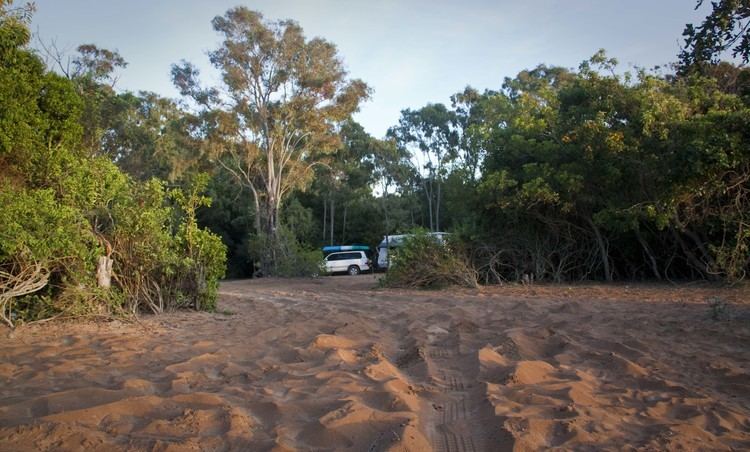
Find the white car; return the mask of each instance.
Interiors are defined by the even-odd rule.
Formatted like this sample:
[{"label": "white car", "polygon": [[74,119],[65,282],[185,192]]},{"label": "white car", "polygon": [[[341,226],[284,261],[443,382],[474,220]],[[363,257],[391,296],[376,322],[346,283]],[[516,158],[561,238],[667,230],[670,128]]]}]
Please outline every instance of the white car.
[{"label": "white car", "polygon": [[326,270],[329,273],[345,272],[351,275],[355,275],[359,274],[363,271],[368,271],[370,268],[370,261],[365,252],[363,251],[347,251],[343,252],[334,252],[325,257],[324,261]]}]

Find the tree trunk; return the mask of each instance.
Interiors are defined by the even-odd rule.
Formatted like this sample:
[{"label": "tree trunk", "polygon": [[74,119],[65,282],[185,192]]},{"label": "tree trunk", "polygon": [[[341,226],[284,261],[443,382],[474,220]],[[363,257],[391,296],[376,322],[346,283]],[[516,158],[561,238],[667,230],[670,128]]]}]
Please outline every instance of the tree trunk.
[{"label": "tree trunk", "polygon": [[260,213],[259,218],[260,229],[258,232],[258,237],[263,240],[263,245],[258,251],[260,255],[260,268],[256,275],[268,276],[276,273],[278,262],[279,239],[278,232],[278,207],[274,199],[264,198],[260,207]]},{"label": "tree trunk", "polygon": [[279,198],[278,197],[275,205],[274,208],[274,221],[273,225],[274,235],[277,235],[277,230],[281,222],[280,213],[281,215],[281,199]]},{"label": "tree trunk", "polygon": [[440,215],[441,193],[441,185],[442,185],[439,180],[437,183],[437,192],[435,214],[435,231],[433,232],[439,232],[440,230]]},{"label": "tree trunk", "polygon": [[254,215],[254,223],[255,229],[257,234],[262,234],[262,221],[261,217],[262,215],[259,197],[257,192],[253,186],[251,186],[251,190],[253,194],[253,198],[255,210]]},{"label": "tree trunk", "polygon": [[390,260],[389,237],[389,217],[388,212],[387,199],[389,184],[385,183],[383,192],[382,197],[382,203],[385,222],[385,226],[384,228],[385,232],[386,252],[386,263],[387,267],[390,267]]},{"label": "tree trunk", "polygon": [[324,212],[322,230],[322,236],[323,242],[324,244],[326,238],[327,224],[327,205],[328,207],[327,199],[324,198],[323,201],[324,208]]},{"label": "tree trunk", "polygon": [[385,220],[386,226],[385,231],[386,251],[387,255],[386,264],[388,269],[390,269],[391,258],[391,254],[389,238],[390,230],[389,232],[389,227],[388,212],[386,208],[385,213]]},{"label": "tree trunk", "polygon": [[671,228],[673,236],[687,258],[688,262],[692,265],[694,269],[698,270],[704,278],[712,280],[716,278],[716,276],[709,273],[707,263],[702,261],[692,252],[690,248],[685,242],[680,235],[680,233],[676,228]]},{"label": "tree trunk", "polygon": [[592,220],[587,218],[587,221],[591,227],[595,235],[597,243],[599,249],[605,275],[605,280],[610,283],[613,280],[608,256],[608,251],[604,240],[599,229]]},{"label": "tree trunk", "polygon": [[98,287],[107,289],[111,287],[112,272],[113,264],[113,259],[107,256],[99,256],[97,264],[97,272],[96,270]]},{"label": "tree trunk", "polygon": [[264,232],[269,235],[270,239],[276,239],[278,236],[278,209],[275,203],[270,203],[266,207],[267,212],[266,225],[266,229]]},{"label": "tree trunk", "polygon": [[433,214],[432,183],[430,180],[429,184],[431,188],[427,189],[428,184],[424,184],[425,194],[428,204],[428,211],[430,231],[434,231]]},{"label": "tree trunk", "polygon": [[271,246],[269,247],[271,252],[269,267],[273,266],[273,274],[278,274],[278,258],[279,244],[276,223],[276,217],[277,219],[276,210],[273,203],[268,205],[267,232]]},{"label": "tree trunk", "polygon": [[342,234],[341,243],[344,244],[346,243],[346,232],[348,204],[345,204],[344,214],[343,217],[343,221]]},{"label": "tree trunk", "polygon": [[657,280],[661,280],[662,277],[658,269],[658,265],[655,257],[651,251],[650,248],[642,236],[639,230],[636,229],[635,232],[636,237],[650,261],[653,273]]},{"label": "tree trunk", "polygon": [[331,201],[330,216],[330,245],[333,246],[334,242],[335,220],[335,201],[332,197]]}]

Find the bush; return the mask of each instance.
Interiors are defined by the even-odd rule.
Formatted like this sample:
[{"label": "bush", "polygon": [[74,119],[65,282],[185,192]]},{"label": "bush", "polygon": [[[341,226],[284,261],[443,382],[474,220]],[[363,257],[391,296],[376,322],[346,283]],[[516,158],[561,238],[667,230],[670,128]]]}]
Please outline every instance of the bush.
[{"label": "bush", "polygon": [[199,175],[188,192],[167,189],[162,181],[135,182],[107,158],[99,157],[82,142],[84,102],[74,81],[45,70],[43,62],[27,46],[31,34],[25,24],[8,16],[0,0],[0,320],[12,327],[15,323],[60,315],[71,316],[109,315],[148,310],[156,312],[169,308],[184,306],[207,309],[214,309],[219,278],[224,274],[225,248],[218,237],[198,227],[195,219],[196,209],[210,203],[202,194],[208,177]]},{"label": "bush", "polygon": [[[116,284],[125,292],[128,311],[150,310],[154,312],[183,307],[193,307],[197,309],[214,310],[219,279],[225,274],[226,248],[218,236],[198,227],[195,216],[196,209],[209,204],[210,200],[202,195],[207,179],[200,175],[186,194],[179,190],[166,191],[163,182],[155,179],[143,185],[136,184],[134,199],[116,206],[113,217],[115,225],[112,242],[115,251],[114,258]],[[174,207],[170,200],[176,201],[178,209]]]},{"label": "bush", "polygon": [[179,261],[176,280],[176,284],[179,296],[187,298],[192,306],[198,309],[214,311],[216,307],[216,297],[219,279],[225,275],[227,249],[218,235],[197,226],[196,210],[202,206],[209,207],[212,200],[202,194],[208,185],[209,179],[206,174],[199,174],[194,180],[187,194],[181,191],[173,191],[172,196],[176,201],[182,212],[182,219],[177,229],[176,242],[178,255],[183,256]]},{"label": "bush", "polygon": [[[197,226],[194,210],[210,201],[200,194],[205,186],[205,177],[200,178],[187,194],[177,190],[167,191],[161,181],[153,180],[145,184],[134,182],[110,164],[96,167],[101,175],[98,183],[84,183],[95,178],[80,178],[75,198],[66,196],[67,205],[50,189],[16,188],[0,179],[0,271],[0,320],[9,325],[56,316],[107,316],[146,311],[158,312],[179,307],[214,310],[219,280],[224,275],[226,249],[219,237]],[[97,258],[111,251],[114,285],[108,289],[97,287],[95,276]]]},{"label": "bush", "polygon": [[[82,214],[69,207],[60,205],[56,200],[52,190],[40,189],[18,189],[0,182],[0,276],[0,319],[11,327],[16,319],[24,320],[13,310],[17,299],[38,291],[45,287],[53,274],[60,278],[77,279],[77,276],[93,269],[90,259],[96,246]],[[39,307],[26,303],[23,312],[39,312]]]},{"label": "bush", "polygon": [[286,227],[280,227],[278,233],[278,238],[273,238],[268,236],[256,235],[250,240],[250,254],[255,262],[273,262],[266,274],[260,274],[257,270],[255,276],[304,277],[314,277],[319,275],[324,271],[323,254],[320,250],[303,246]]},{"label": "bush", "polygon": [[392,255],[388,271],[382,283],[388,287],[423,288],[440,288],[450,286],[458,286],[474,288],[478,286],[476,272],[470,265],[458,243],[442,242],[422,230],[406,239],[400,247],[392,249]]}]

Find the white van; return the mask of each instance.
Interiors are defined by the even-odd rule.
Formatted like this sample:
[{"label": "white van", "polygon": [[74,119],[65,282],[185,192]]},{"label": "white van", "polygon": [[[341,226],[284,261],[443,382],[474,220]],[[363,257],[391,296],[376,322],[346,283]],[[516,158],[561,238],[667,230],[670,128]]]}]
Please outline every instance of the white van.
[{"label": "white van", "polygon": [[361,273],[361,272],[370,270],[370,261],[365,252],[363,251],[346,251],[344,252],[335,252],[326,256],[324,260],[326,271],[329,273],[345,272],[351,275],[356,275]]},{"label": "white van", "polygon": [[[413,234],[404,234],[402,235],[395,235],[385,236],[378,247],[377,269],[387,269],[389,264],[388,254],[390,249],[397,248],[403,244],[405,239]],[[441,232],[431,232],[427,234],[433,237],[441,243],[445,242],[445,240],[449,233]]]}]

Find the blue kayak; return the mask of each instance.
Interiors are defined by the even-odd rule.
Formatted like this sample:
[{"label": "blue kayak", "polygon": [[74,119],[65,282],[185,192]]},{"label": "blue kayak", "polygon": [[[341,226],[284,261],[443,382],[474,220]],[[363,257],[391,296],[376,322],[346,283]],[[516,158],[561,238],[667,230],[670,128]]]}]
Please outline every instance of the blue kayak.
[{"label": "blue kayak", "polygon": [[324,253],[328,253],[344,251],[369,251],[371,247],[364,245],[339,245],[337,246],[324,246],[322,249]]}]

